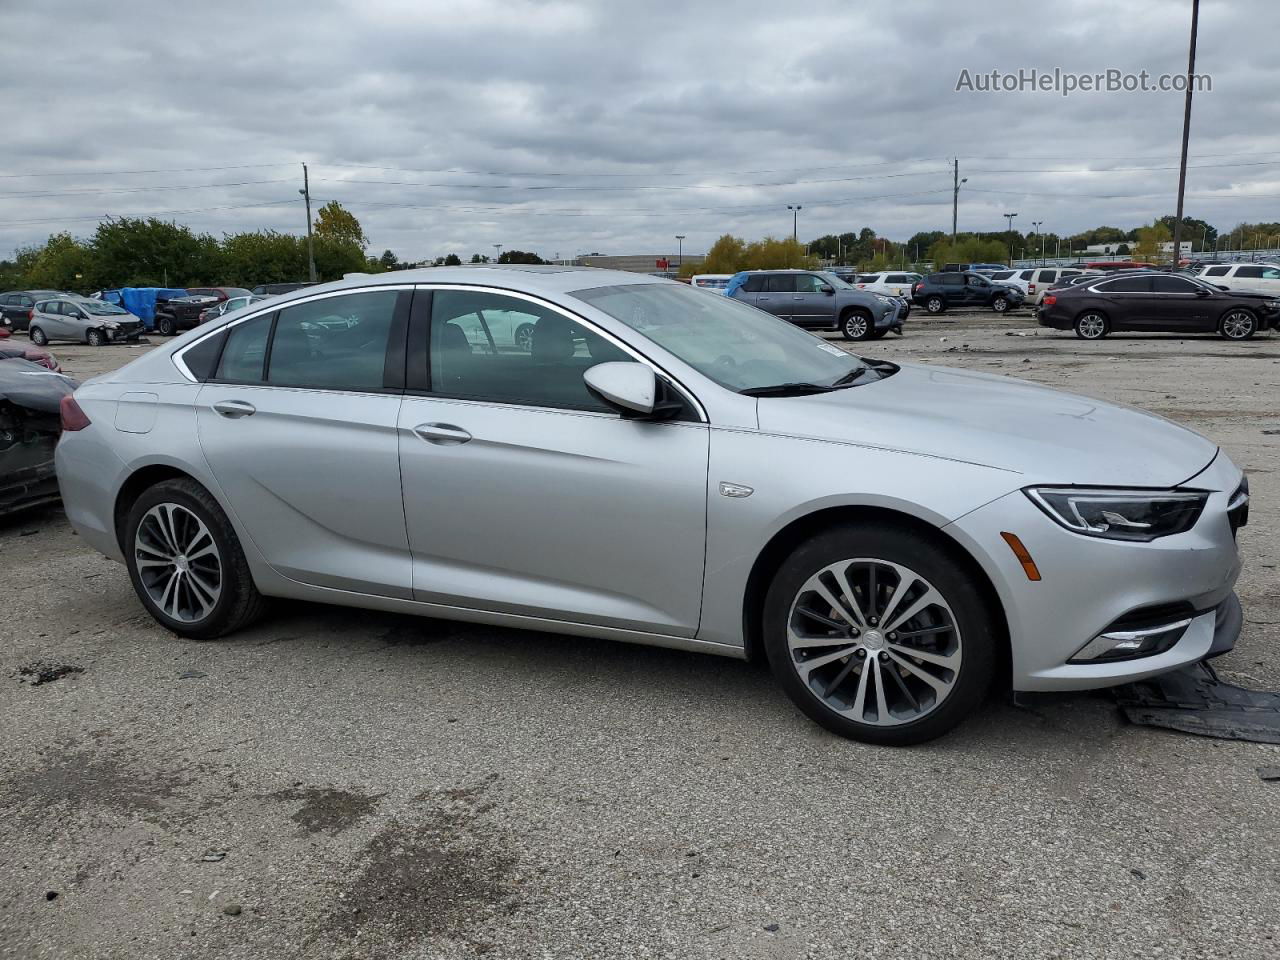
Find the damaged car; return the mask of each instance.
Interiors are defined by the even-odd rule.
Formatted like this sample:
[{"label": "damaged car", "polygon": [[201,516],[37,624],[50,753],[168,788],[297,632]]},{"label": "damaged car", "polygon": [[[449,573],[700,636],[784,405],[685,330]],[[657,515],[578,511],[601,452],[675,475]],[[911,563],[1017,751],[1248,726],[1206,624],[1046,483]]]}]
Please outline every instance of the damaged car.
[{"label": "damaged car", "polygon": [[23,358],[0,361],[0,515],[27,508],[57,501],[59,496],[54,459],[54,451],[61,432],[60,409],[63,398],[71,396],[77,385],[76,381]]}]

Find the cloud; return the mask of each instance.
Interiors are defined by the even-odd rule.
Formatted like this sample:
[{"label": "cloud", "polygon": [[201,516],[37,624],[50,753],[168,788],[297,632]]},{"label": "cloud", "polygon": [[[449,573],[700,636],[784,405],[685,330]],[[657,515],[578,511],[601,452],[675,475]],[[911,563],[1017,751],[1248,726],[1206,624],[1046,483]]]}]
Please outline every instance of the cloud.
[{"label": "cloud", "polygon": [[[683,232],[686,251],[703,250],[724,231],[752,238],[791,230],[787,203],[802,203],[801,238],[868,226],[899,241],[918,230],[950,226],[950,156],[961,157],[961,229],[1000,229],[1006,209],[1062,234],[1107,222],[1128,227],[1173,211],[1177,177],[1176,168],[1182,111],[1180,94],[956,93],[960,70],[1185,71],[1189,5],[1165,0],[1075,0],[1045,18],[1018,1],[1003,0],[959,13],[951,2],[871,2],[814,10],[771,3],[685,3],[676,8],[528,0],[223,3],[213,9],[145,0],[107,18],[86,0],[0,8],[0,29],[12,49],[41,50],[52,34],[71,55],[5,71],[6,131],[0,171],[0,251],[41,240],[55,229],[89,234],[98,216],[164,213],[209,233],[263,228],[302,231],[301,161],[309,162],[316,200],[339,199],[361,219],[375,252],[390,247],[406,260],[487,251],[493,243],[551,254],[668,251]],[[1263,0],[1202,3],[1197,69],[1214,81],[1195,101],[1187,211],[1227,229],[1242,219],[1273,219],[1280,182],[1279,72],[1270,44],[1274,7]]]}]

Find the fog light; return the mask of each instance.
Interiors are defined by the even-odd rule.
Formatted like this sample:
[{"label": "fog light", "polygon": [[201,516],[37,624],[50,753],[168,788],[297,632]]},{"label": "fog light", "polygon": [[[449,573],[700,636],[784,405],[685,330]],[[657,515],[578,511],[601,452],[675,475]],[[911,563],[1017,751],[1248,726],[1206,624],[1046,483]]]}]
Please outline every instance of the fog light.
[{"label": "fog light", "polygon": [[1150,656],[1167,651],[1180,640],[1193,618],[1185,618],[1173,622],[1134,629],[1117,629],[1100,634],[1082,648],[1069,662],[1076,663],[1123,660]]}]

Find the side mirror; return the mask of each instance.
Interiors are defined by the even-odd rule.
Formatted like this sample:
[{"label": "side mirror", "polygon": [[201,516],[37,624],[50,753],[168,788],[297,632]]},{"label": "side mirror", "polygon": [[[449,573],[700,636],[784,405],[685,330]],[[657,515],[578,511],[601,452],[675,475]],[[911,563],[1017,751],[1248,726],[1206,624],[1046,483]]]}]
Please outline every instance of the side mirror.
[{"label": "side mirror", "polygon": [[680,412],[682,404],[672,396],[664,381],[660,380],[651,368],[639,362],[614,361],[597,364],[584,372],[583,379],[589,391],[625,418],[657,420],[669,418]]},{"label": "side mirror", "polygon": [[821,292],[827,295],[834,295],[834,289],[831,285],[825,284],[820,287]]},{"label": "side mirror", "polygon": [[1201,296],[1209,296],[1211,292],[1201,287],[1197,287],[1195,291],[1196,295]]},{"label": "side mirror", "polygon": [[1215,284],[1218,289],[1225,291],[1229,291],[1230,289],[1227,285]]}]

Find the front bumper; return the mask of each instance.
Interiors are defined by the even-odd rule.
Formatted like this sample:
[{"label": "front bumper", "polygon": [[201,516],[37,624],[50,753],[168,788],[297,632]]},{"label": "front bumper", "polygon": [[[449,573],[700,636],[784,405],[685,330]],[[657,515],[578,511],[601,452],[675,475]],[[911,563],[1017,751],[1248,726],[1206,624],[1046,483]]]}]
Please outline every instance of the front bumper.
[{"label": "front bumper", "polygon": [[[1077,690],[1104,687],[1149,677],[1229,650],[1240,632],[1239,606],[1232,591],[1240,571],[1239,556],[1227,507],[1242,474],[1221,452],[1207,469],[1182,485],[1211,492],[1197,525],[1187,532],[1146,543],[1114,541],[1080,536],[1053,523],[1019,489],[960,518],[945,528],[984,563],[1004,608],[1011,644],[1013,689],[1027,691]],[[1078,655],[1096,638],[1144,610],[1177,608],[1191,620],[1171,647],[1129,659],[1077,660]],[[1038,567],[1043,579],[1031,582],[1000,535],[1005,531],[1018,535]]]}]

